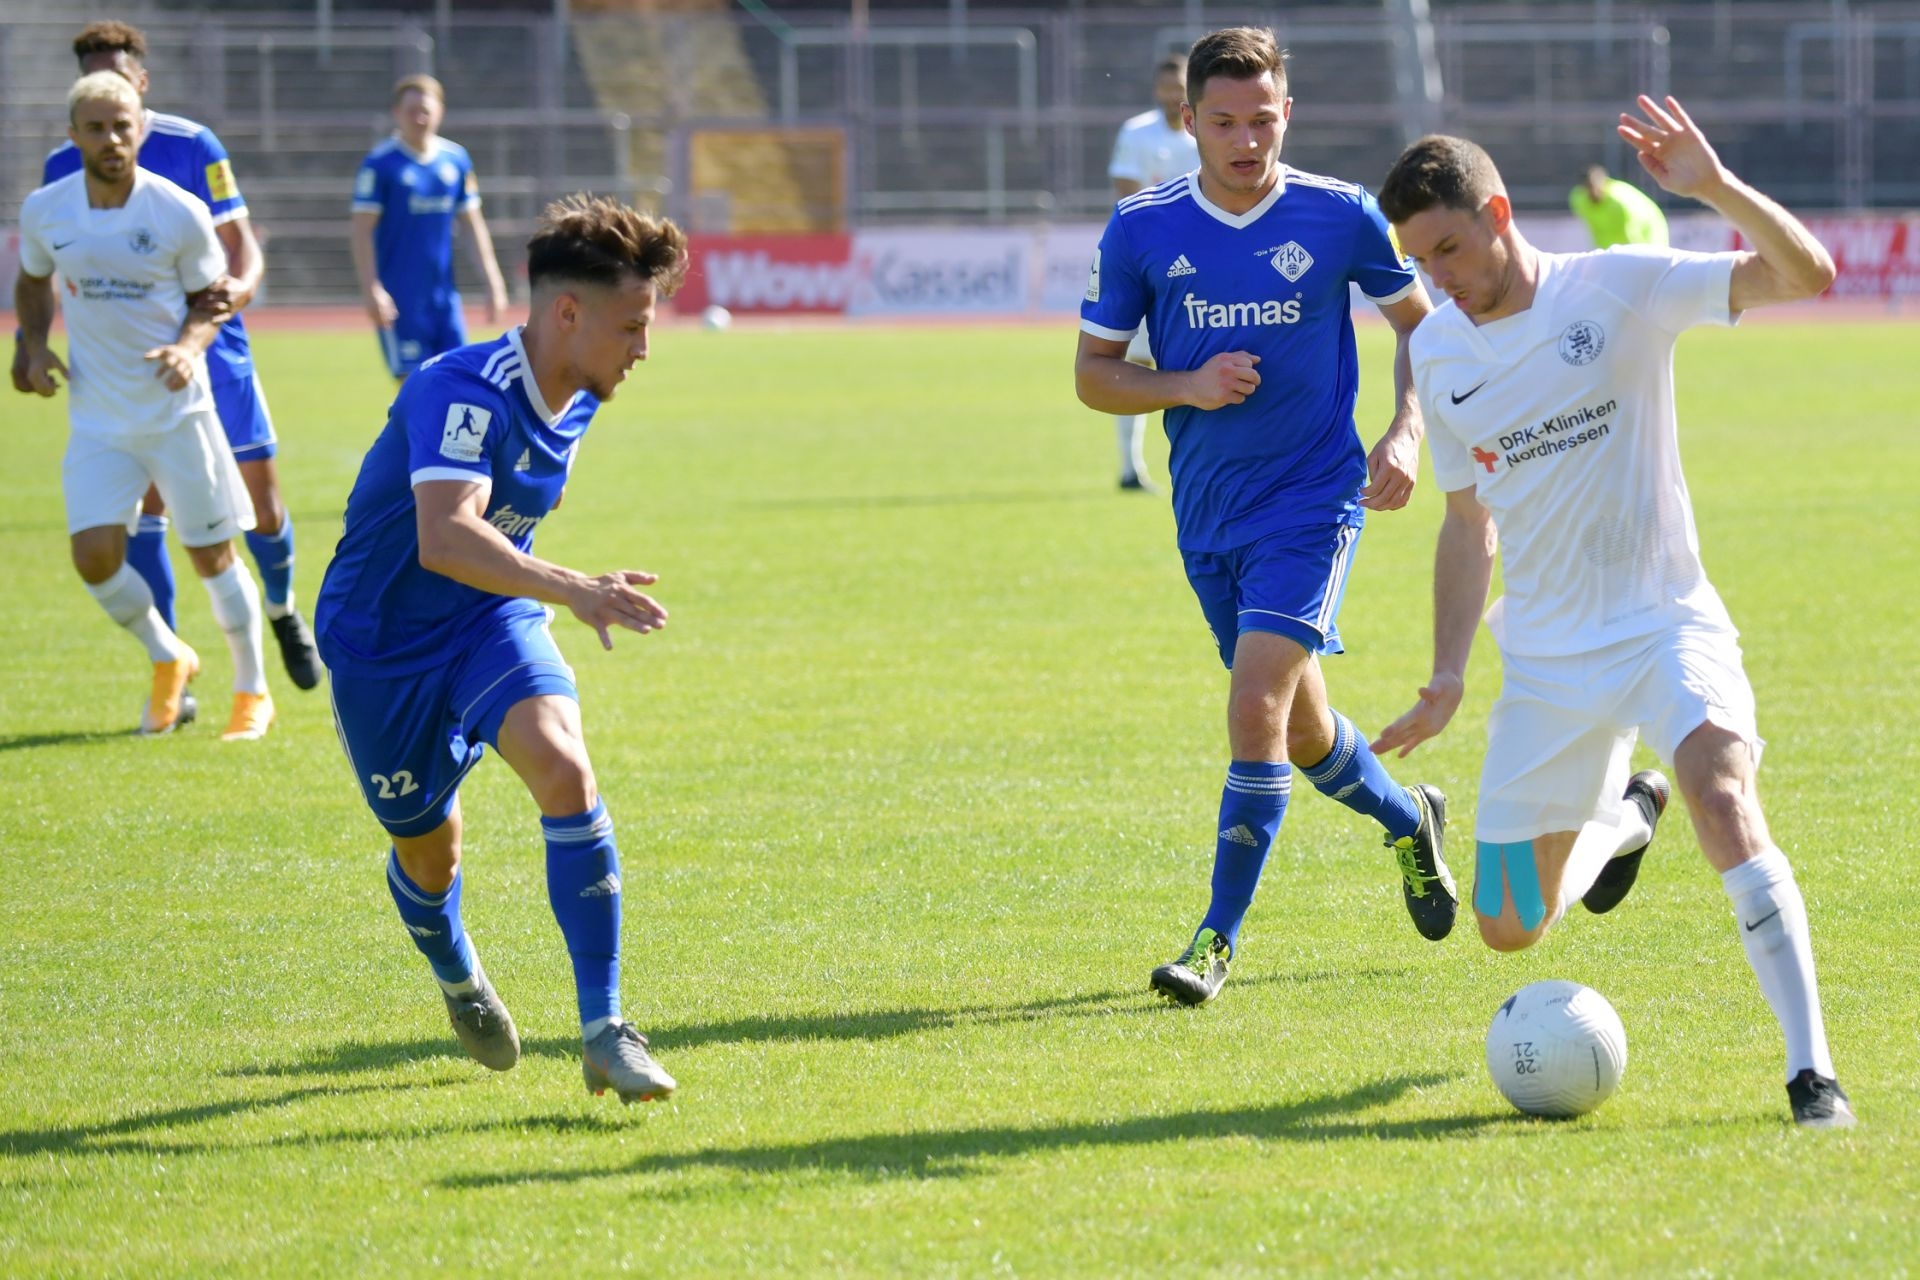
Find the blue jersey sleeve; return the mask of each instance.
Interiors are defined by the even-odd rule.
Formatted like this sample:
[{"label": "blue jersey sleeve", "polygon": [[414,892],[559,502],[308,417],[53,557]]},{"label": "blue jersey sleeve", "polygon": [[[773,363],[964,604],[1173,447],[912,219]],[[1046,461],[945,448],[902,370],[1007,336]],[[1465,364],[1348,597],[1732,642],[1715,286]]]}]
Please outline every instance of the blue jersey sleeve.
[{"label": "blue jersey sleeve", "polygon": [[218,225],[247,214],[246,203],[238,187],[227,150],[211,129],[203,129],[195,137],[197,160],[192,183],[183,185],[207,204],[213,222]]},{"label": "blue jersey sleeve", "polygon": [[507,408],[492,387],[451,371],[435,378],[431,369],[424,367],[410,378],[394,407],[407,437],[409,486],[432,480],[478,481],[491,487],[493,470],[492,455],[509,432]]},{"label": "blue jersey sleeve", "polygon": [[1411,292],[1418,279],[1412,266],[1403,256],[1389,225],[1372,194],[1362,188],[1360,194],[1362,217],[1356,224],[1356,236],[1349,277],[1370,301],[1381,304],[1396,302]]},{"label": "blue jersey sleeve", "polygon": [[370,154],[362,162],[355,176],[351,208],[355,212],[384,213],[384,176]]},{"label": "blue jersey sleeve", "polygon": [[51,152],[44,161],[41,185],[48,185],[79,170],[82,164],[79,150],[70,143]]},{"label": "blue jersey sleeve", "polygon": [[1151,297],[1134,257],[1120,213],[1115,210],[1095,252],[1087,288],[1081,308],[1081,328],[1085,332],[1114,341],[1128,341],[1145,318]]}]

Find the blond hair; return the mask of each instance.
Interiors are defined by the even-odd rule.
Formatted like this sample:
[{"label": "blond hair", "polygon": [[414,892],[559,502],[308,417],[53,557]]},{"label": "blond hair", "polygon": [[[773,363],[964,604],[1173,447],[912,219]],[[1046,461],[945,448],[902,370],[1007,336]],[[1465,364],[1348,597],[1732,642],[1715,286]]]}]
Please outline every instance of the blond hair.
[{"label": "blond hair", "polygon": [[113,71],[102,71],[81,76],[71,87],[67,99],[70,124],[74,120],[78,106],[85,102],[110,101],[130,106],[137,116],[142,109],[142,101],[138,92],[125,78]]},{"label": "blond hair", "polygon": [[408,91],[418,91],[437,100],[444,106],[447,98],[442,84],[435,77],[424,74],[415,74],[403,77],[396,82],[392,91],[391,102],[396,107]]}]

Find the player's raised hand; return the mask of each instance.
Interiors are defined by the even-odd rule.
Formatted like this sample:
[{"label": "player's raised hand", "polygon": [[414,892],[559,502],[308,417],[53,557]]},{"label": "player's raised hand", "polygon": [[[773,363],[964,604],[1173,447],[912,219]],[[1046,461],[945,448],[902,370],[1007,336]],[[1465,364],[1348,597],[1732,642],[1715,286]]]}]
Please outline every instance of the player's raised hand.
[{"label": "player's raised hand", "polygon": [[1391,511],[1404,507],[1413,494],[1416,482],[1420,437],[1409,421],[1396,420],[1368,456],[1368,482],[1361,494],[1360,505],[1371,510]]},{"label": "player's raised hand", "polygon": [[23,392],[49,397],[56,394],[61,384],[53,377],[54,373],[70,379],[70,374],[58,355],[49,348],[43,348],[38,352],[25,355],[24,364],[16,353],[15,370],[15,387]]},{"label": "player's raised hand", "polygon": [[1255,366],[1261,361],[1259,356],[1242,350],[1216,354],[1199,368],[1187,375],[1189,382],[1185,402],[1193,407],[1209,410],[1245,402],[1261,382]]},{"label": "player's raised hand", "polygon": [[1464,693],[1464,681],[1456,675],[1436,676],[1419,691],[1416,706],[1387,726],[1370,746],[1377,755],[1395,749],[1403,758],[1421,743],[1439,734],[1457,711]]},{"label": "player's raised hand", "polygon": [[613,648],[611,628],[621,627],[643,635],[664,627],[668,615],[663,605],[634,588],[658,582],[657,574],[623,570],[601,575],[582,582],[568,606],[579,620],[597,631],[604,649]]},{"label": "player's raised hand", "polygon": [[1680,196],[1702,199],[1726,182],[1727,172],[1701,131],[1674,96],[1666,96],[1664,108],[1644,93],[1636,99],[1644,118],[1622,112],[1617,131],[1635,149],[1642,167],[1663,189]]},{"label": "player's raised hand", "polygon": [[184,389],[192,379],[195,368],[195,353],[180,344],[168,344],[151,349],[142,354],[144,359],[157,365],[156,375],[170,391],[177,391]]}]

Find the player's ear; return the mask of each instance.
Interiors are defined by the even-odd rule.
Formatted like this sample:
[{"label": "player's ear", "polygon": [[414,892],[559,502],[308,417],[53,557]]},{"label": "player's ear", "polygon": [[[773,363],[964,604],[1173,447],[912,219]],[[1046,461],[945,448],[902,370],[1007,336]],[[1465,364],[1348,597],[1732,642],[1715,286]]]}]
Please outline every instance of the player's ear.
[{"label": "player's ear", "polygon": [[1496,193],[1489,197],[1486,210],[1494,236],[1502,235],[1512,223],[1512,211],[1509,198],[1503,194]]}]

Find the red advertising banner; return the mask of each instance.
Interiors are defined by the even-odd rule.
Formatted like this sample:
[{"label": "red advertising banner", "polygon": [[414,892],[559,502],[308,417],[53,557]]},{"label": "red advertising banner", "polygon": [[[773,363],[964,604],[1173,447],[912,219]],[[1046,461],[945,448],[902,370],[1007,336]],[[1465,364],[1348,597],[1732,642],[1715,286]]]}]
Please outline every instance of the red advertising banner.
[{"label": "red advertising banner", "polygon": [[723,235],[696,234],[690,237],[690,269],[685,285],[673,301],[683,315],[714,305],[742,314],[845,313],[856,286],[849,235],[829,233]]}]

